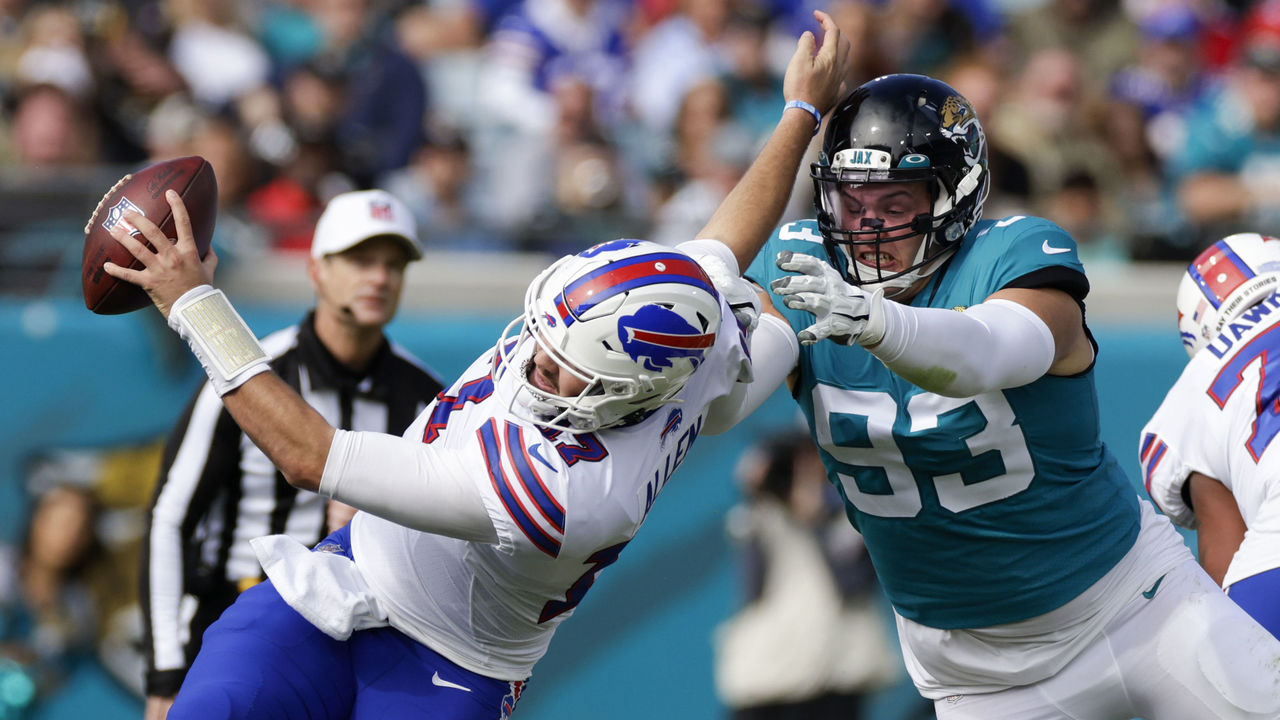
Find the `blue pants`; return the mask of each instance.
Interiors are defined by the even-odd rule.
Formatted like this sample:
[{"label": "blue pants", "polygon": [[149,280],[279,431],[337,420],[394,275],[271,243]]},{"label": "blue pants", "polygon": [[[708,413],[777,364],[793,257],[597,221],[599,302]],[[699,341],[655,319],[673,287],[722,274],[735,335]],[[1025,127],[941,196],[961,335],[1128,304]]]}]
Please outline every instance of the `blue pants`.
[{"label": "blue pants", "polygon": [[1280,567],[1248,577],[1232,584],[1227,594],[1274,636],[1280,639]]},{"label": "blue pants", "polygon": [[[270,581],[247,590],[206,632],[201,650],[185,680],[168,717],[172,720],[256,719],[269,720],[379,720],[386,718],[421,718],[425,720],[502,720],[511,714],[525,683],[498,680],[470,672],[390,627],[359,631],[346,641],[336,641],[317,629],[284,602]],[[317,547],[351,556],[347,528],[331,535]]]}]

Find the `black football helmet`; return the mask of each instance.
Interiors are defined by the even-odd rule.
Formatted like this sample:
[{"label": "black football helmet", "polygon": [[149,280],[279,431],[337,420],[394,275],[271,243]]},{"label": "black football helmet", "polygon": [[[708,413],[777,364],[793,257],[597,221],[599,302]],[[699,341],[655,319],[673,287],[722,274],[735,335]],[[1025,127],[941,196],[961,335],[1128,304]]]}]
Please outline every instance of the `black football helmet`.
[{"label": "black football helmet", "polygon": [[[892,74],[869,81],[852,92],[831,114],[820,160],[811,165],[819,227],[830,259],[850,283],[872,290],[882,287],[889,298],[936,270],[980,217],[989,189],[987,147],[984,132],[970,103],[949,85],[924,75]],[[893,228],[865,219],[861,228],[841,228],[842,185],[929,181],[933,209]],[[886,275],[876,266],[858,262],[858,250],[902,238],[906,233],[925,236],[913,265],[904,270]]]}]

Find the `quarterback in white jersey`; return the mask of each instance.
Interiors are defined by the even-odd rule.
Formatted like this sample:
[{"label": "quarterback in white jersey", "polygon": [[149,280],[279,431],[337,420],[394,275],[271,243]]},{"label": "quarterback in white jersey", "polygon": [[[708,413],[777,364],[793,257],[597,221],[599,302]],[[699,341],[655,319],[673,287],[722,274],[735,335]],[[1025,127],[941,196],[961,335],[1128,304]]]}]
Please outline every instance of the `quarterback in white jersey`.
[{"label": "quarterback in white jersey", "polygon": [[[522,312],[490,352],[483,355],[401,436],[335,430],[270,371],[261,348],[221,291],[210,286],[215,258],[199,260],[185,207],[176,193],[167,193],[179,237],[170,243],[154,223],[133,212],[113,235],[142,263],[142,271],[106,263],[105,272],[145,288],[170,325],[186,339],[233,417],[291,483],[362,509],[352,523],[310,550],[280,535],[253,541],[270,580],[245,592],[209,631],[168,717],[356,720],[407,717],[489,720],[508,717],[558,624],[571,614],[603,568],[617,560],[699,433],[728,428],[781,383],[785,368],[750,363],[746,343],[759,317],[759,298],[741,275],[783,213],[796,172],[822,114],[834,104],[849,61],[848,44],[828,14],[815,11],[825,37],[802,33],[784,79],[785,108],[774,132],[746,174],[703,229],[702,238],[674,249],[632,239],[607,242],[556,262],[530,284]],[[753,335],[788,333],[784,323],[761,320]],[[130,224],[150,245],[122,229]]]},{"label": "quarterback in white jersey", "polygon": [[[494,543],[476,543],[416,530],[368,513],[359,513],[351,526],[353,548],[377,547],[377,555],[362,555],[358,570],[394,627],[473,672],[510,680],[524,680],[547,648],[556,625],[572,613],[602,569],[614,562],[640,527],[658,495],[697,439],[710,401],[727,394],[748,362],[733,314],[710,303],[703,312],[719,326],[674,328],[663,337],[639,325],[630,328],[652,363],[697,351],[701,364],[671,399],[638,423],[592,432],[573,432],[541,426],[507,409],[513,401],[519,404],[523,376],[518,371],[529,359],[534,343],[510,341],[475,362],[407,431],[405,437],[468,461],[460,475],[472,483],[497,536]],[[555,304],[536,308],[539,315],[557,313],[556,326],[582,316],[574,292],[596,304],[610,302],[609,293],[647,283],[688,282],[689,296],[714,301],[715,291],[695,263],[680,253],[648,243],[614,241],[587,252],[607,257],[622,248],[649,250],[627,260],[611,262],[578,278],[578,287],[551,294]],[[412,494],[386,489],[389,494],[373,500],[391,507],[412,501]],[[325,596],[309,588],[295,602],[306,603]],[[430,567],[430,575],[405,572],[413,567]],[[617,283],[619,275],[642,273],[634,279]],[[586,294],[593,281],[605,291]],[[486,587],[502,588],[500,594],[478,591]],[[666,265],[665,273],[654,273],[654,263]],[[343,484],[362,482],[348,474]]]},{"label": "quarterback in white jersey", "polygon": [[1280,239],[1249,233],[1228,236],[1208,248],[1187,268],[1178,293],[1179,327],[1191,360],[1141,434],[1140,453],[1146,489],[1158,506],[1179,526],[1196,530],[1202,565],[1228,593],[1274,635],[1280,637],[1280,481],[1280,449],[1271,447],[1280,430],[1280,383],[1280,283]]}]

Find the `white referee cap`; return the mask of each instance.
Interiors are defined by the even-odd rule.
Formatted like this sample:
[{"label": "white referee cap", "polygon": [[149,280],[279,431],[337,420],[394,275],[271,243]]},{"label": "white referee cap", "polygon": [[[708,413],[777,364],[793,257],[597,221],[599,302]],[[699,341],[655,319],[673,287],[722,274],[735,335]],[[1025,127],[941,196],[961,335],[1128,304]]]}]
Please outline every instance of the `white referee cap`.
[{"label": "white referee cap", "polygon": [[311,256],[318,259],[330,254],[341,253],[373,237],[389,237],[402,240],[413,261],[422,257],[415,220],[407,206],[397,198],[383,190],[374,189],[340,194],[331,199],[317,222],[312,241]]}]

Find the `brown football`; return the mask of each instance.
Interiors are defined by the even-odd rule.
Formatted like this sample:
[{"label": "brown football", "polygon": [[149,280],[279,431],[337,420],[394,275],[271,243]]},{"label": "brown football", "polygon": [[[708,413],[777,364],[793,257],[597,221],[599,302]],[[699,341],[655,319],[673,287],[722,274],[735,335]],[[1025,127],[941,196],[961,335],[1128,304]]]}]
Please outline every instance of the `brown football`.
[{"label": "brown football", "polygon": [[166,190],[173,189],[179,193],[189,215],[196,245],[202,258],[206,256],[210,248],[217,212],[217,183],[212,166],[201,156],[188,156],[156,163],[124,176],[106,194],[98,204],[86,226],[82,265],[82,286],[86,307],[97,314],[121,314],[140,309],[151,303],[142,287],[115,278],[105,272],[102,265],[109,260],[121,266],[142,269],[142,264],[110,234],[110,229],[121,221],[125,210],[133,210],[153,221],[169,239],[176,238],[176,232],[170,207],[164,196]]}]

